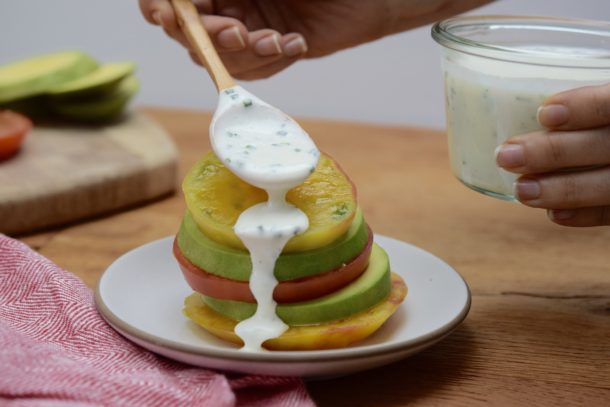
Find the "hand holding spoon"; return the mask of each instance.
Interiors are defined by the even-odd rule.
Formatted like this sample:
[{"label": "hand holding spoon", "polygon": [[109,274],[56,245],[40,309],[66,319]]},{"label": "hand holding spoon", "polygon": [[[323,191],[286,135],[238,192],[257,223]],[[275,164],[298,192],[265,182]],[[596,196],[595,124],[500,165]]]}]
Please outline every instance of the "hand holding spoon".
[{"label": "hand holding spoon", "polygon": [[285,195],[289,189],[302,183],[315,169],[319,156],[319,151],[306,132],[291,118],[238,86],[223,65],[201,22],[200,16],[190,0],[172,0],[180,25],[191,45],[205,65],[219,92],[219,103],[210,126],[210,137],[213,150],[226,167],[246,182],[266,190],[269,201],[251,206],[242,212],[234,226],[234,230],[249,251],[253,265],[249,284],[257,303],[256,314],[236,325],[235,332],[244,342],[243,351],[262,351],[262,344],[267,340],[279,336],[289,328],[276,314],[276,304],[273,298],[273,291],[277,284],[274,273],[275,263],[288,240],[309,227],[309,221],[305,213],[285,201]]},{"label": "hand holding spoon", "polygon": [[260,188],[276,191],[289,189],[302,183],[316,167],[319,156],[319,151],[307,133],[291,118],[276,108],[266,103],[237,85],[217,53],[203,25],[198,11],[190,0],[172,0],[178,23],[195,52],[206,67],[219,92],[219,103],[210,125],[210,136],[212,147],[215,153],[230,170],[245,181]]}]

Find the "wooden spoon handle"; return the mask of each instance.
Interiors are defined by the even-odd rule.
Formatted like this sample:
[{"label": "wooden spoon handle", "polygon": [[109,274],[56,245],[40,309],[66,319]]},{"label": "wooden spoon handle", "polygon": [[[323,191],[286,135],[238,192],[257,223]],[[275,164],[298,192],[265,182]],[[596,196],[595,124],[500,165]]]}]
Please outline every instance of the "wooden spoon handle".
[{"label": "wooden spoon handle", "polygon": [[210,38],[201,21],[200,14],[194,5],[191,0],[172,0],[172,4],[177,18],[178,23],[195,52],[207,69],[219,92],[236,85],[234,78],[230,75],[219,56]]}]

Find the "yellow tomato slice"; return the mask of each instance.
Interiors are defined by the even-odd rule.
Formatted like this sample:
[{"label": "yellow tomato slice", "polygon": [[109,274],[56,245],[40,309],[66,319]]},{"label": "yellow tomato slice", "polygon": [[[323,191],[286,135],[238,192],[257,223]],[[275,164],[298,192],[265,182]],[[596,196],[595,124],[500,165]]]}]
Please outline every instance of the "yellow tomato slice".
[{"label": "yellow tomato slice", "polygon": [[[328,349],[345,347],[366,338],[378,329],[396,310],[407,295],[407,286],[401,277],[395,273],[391,274],[392,287],[389,297],[373,307],[365,311],[340,320],[318,325],[298,326],[292,326],[280,337],[266,341],[262,346],[271,350],[305,350]],[[194,293],[185,299],[185,303],[183,311],[186,316],[212,334],[222,339],[236,344],[243,345],[241,339],[234,333],[235,321],[219,314],[204,304],[200,294]]]},{"label": "yellow tomato slice", "polygon": [[[213,153],[209,153],[196,163],[187,175],[182,185],[187,206],[199,228],[210,238],[222,244],[241,249],[245,249],[242,243],[232,229],[242,211],[267,199],[266,192],[246,183],[229,171]],[[290,190],[287,195],[287,201],[298,207],[308,216],[310,224],[308,230],[302,234],[294,237],[287,243],[284,252],[291,252],[311,250],[326,246],[344,234],[349,227],[356,213],[356,195],[354,186],[349,179],[329,157],[322,155],[315,171],[304,183]]]}]

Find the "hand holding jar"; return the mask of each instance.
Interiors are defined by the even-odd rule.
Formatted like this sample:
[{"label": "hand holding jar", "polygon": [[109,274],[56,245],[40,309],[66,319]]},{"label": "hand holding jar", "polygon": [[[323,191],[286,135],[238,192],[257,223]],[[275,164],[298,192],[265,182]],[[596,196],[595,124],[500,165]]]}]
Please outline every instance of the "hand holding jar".
[{"label": "hand holding jar", "polygon": [[583,87],[555,94],[547,99],[538,111],[538,122],[547,129],[511,137],[498,148],[496,159],[498,165],[510,172],[521,175],[515,184],[515,194],[518,200],[528,206],[548,209],[549,218],[559,224],[569,226],[587,226],[610,225],[610,84]]},{"label": "hand holding jar", "polygon": [[435,25],[431,34],[441,46],[445,85],[447,124],[451,169],[458,179],[472,189],[495,198],[520,202],[528,206],[547,209],[550,219],[556,223],[568,226],[610,225],[610,51],[607,46],[610,35],[610,23],[546,17],[472,16],[449,19]]}]

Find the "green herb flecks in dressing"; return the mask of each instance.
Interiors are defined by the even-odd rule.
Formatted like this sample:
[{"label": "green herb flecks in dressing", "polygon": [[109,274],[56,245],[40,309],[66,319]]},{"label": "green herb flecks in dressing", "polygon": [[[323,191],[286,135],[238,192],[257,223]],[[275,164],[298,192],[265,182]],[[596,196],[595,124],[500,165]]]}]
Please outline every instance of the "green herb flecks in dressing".
[{"label": "green herb flecks in dressing", "polygon": [[607,51],[574,49],[561,47],[532,47],[526,49],[532,53],[532,64],[522,64],[479,57],[450,50],[446,51],[443,61],[445,69],[445,86],[447,125],[452,172],[465,184],[476,190],[491,192],[505,199],[513,199],[513,185],[518,176],[497,167],[494,151],[511,136],[543,130],[536,117],[538,108],[549,95],[565,90],[598,83],[600,73],[594,70],[574,72],[567,68],[536,64],[536,54],[547,53],[562,55],[607,55]]},{"label": "green herb flecks in dressing", "polygon": [[268,195],[268,201],[253,206],[242,212],[234,227],[235,232],[249,251],[253,266],[249,284],[257,303],[256,313],[250,318],[239,323],[234,330],[244,342],[243,351],[262,351],[263,342],[281,335],[289,328],[276,314],[276,303],[273,299],[273,291],[277,284],[274,274],[275,263],[289,239],[305,231],[309,225],[308,218],[302,211],[284,201],[288,190],[302,183],[315,170],[319,157],[319,151],[306,132],[293,119],[237,86],[221,91],[218,108],[210,126],[212,148],[225,166],[243,180],[266,191]]}]

